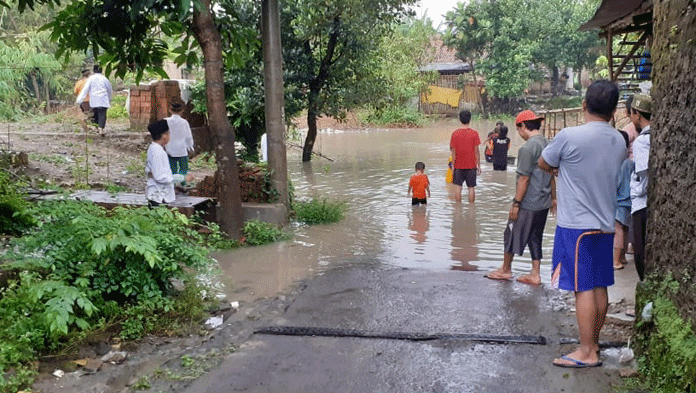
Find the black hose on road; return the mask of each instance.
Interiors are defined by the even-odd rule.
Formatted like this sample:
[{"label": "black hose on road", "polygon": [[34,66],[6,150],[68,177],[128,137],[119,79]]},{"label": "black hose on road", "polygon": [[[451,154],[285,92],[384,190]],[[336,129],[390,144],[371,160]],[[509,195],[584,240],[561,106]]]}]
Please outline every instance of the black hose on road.
[{"label": "black hose on road", "polygon": [[472,341],[493,343],[516,344],[525,344],[546,345],[547,339],[542,336],[514,335],[459,334],[441,333],[430,334],[424,333],[388,332],[378,332],[361,330],[318,327],[274,326],[260,328],[254,332],[260,334],[298,336],[348,337],[386,339],[416,341],[441,340],[449,340]]}]

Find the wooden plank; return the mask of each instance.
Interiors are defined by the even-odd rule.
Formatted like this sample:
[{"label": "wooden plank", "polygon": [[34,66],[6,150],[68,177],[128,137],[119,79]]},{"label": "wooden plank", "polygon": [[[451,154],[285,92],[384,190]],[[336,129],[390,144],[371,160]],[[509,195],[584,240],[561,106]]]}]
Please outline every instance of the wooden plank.
[{"label": "wooden plank", "polygon": [[[77,200],[84,200],[93,202],[108,209],[111,209],[117,206],[147,206],[148,202],[144,194],[128,193],[111,193],[104,191],[87,190],[74,193],[70,196]],[[185,195],[177,195],[175,201],[166,205],[171,208],[175,208],[185,215],[190,216],[198,210],[204,210],[207,206],[213,202],[213,198],[187,196]]]}]

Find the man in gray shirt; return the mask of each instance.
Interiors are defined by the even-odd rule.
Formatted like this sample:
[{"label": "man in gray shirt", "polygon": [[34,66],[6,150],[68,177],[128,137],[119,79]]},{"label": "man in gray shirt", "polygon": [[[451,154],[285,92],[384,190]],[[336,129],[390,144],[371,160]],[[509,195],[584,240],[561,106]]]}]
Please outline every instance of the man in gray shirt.
[{"label": "man in gray shirt", "polygon": [[511,266],[515,254],[522,255],[528,245],[532,261],[532,268],[531,273],[520,277],[516,281],[537,286],[541,283],[540,274],[540,267],[542,239],[549,208],[555,207],[555,186],[552,176],[538,168],[537,162],[548,142],[540,132],[541,124],[544,118],[538,116],[528,109],[517,115],[515,123],[518,133],[526,142],[518,151],[518,157],[516,191],[510,209],[508,222],[504,234],[504,258],[502,266],[493,272],[488,273],[485,277],[496,280],[510,280],[512,276]]},{"label": "man in gray shirt", "polygon": [[558,208],[557,227],[554,240],[552,284],[557,288],[574,291],[576,300],[576,314],[581,344],[575,351],[552,361],[555,366],[576,368],[600,366],[598,341],[608,308],[607,287],[614,284],[613,255],[614,219],[617,200],[617,176],[627,151],[624,139],[609,123],[615,111],[619,95],[616,83],[601,79],[589,85],[583,104],[586,124],[580,126],[565,128],[544,149],[538,163],[540,168],[558,176]]}]

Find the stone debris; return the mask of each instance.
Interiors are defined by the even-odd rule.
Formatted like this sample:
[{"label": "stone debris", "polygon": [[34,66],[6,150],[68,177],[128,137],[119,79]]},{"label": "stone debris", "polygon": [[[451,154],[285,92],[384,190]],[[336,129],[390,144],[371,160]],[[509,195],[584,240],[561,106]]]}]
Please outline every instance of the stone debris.
[{"label": "stone debris", "polygon": [[105,363],[119,364],[123,362],[127,357],[127,353],[123,351],[111,351],[103,356],[102,355],[101,361]]}]

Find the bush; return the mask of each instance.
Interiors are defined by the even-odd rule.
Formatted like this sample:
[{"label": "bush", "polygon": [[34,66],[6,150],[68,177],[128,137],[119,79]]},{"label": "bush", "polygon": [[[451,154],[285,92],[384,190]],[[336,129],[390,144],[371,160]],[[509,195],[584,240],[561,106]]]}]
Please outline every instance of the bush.
[{"label": "bush", "polygon": [[417,110],[412,108],[396,106],[391,106],[378,109],[373,108],[369,110],[364,118],[364,122],[379,126],[413,127],[421,126],[424,122],[424,115]]},{"label": "bush", "polygon": [[275,225],[257,220],[250,220],[244,223],[243,234],[245,238],[245,242],[250,245],[260,245],[273,242],[287,238],[287,234],[278,229]]},{"label": "bush", "polygon": [[14,235],[18,235],[33,226],[35,222],[31,215],[27,212],[28,204],[24,199],[22,194],[19,190],[18,185],[10,180],[9,175],[0,169],[0,233]]},{"label": "bush", "polygon": [[129,117],[128,111],[126,107],[126,100],[127,100],[126,96],[121,95],[117,95],[112,98],[111,105],[108,109],[107,115],[109,119],[128,119]]},{"label": "bush", "polygon": [[309,202],[297,202],[293,204],[293,208],[297,221],[309,224],[334,223],[343,220],[346,206],[344,202],[331,202],[325,199],[314,199]]},{"label": "bush", "polygon": [[[90,203],[70,201],[45,201],[27,210],[37,218],[37,227],[21,238],[13,240],[12,252],[4,255],[10,262],[3,266],[17,272],[17,278],[0,292],[0,361],[0,392],[15,391],[30,384],[35,360],[39,353],[61,349],[82,338],[92,329],[115,325],[120,327],[120,335],[127,339],[139,338],[150,332],[175,332],[186,323],[198,322],[203,314],[203,296],[192,276],[185,274],[185,268],[201,268],[210,265],[208,250],[202,246],[203,240],[187,217],[165,208],[116,209],[109,211]],[[180,278],[187,283],[183,293],[174,294],[170,279]]]}]

